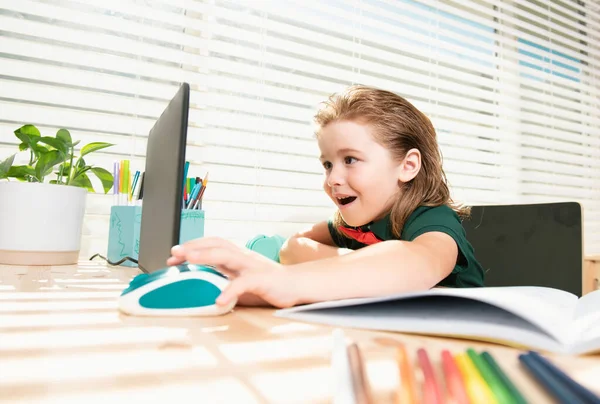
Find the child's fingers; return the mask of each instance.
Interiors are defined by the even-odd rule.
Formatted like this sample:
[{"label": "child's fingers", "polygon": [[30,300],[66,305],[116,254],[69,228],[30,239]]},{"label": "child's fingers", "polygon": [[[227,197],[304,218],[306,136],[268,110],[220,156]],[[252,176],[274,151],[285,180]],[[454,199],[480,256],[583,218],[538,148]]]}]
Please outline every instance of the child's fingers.
[{"label": "child's fingers", "polygon": [[167,259],[166,265],[169,266],[178,265],[184,262],[185,262],[185,257],[176,256],[172,256]]},{"label": "child's fingers", "polygon": [[213,266],[224,269],[228,271],[238,272],[244,270],[247,265],[244,254],[224,248],[218,247],[199,250],[192,250],[186,257],[188,262],[194,264],[206,265]]},{"label": "child's fingers", "polygon": [[252,292],[250,285],[246,277],[240,277],[230,282],[228,286],[224,289],[217,299],[216,301],[217,305],[226,305],[234,299],[239,300],[240,296],[248,292]]},{"label": "child's fingers", "polygon": [[181,245],[174,246],[172,249],[173,254],[177,253],[181,253],[187,251],[200,250],[208,248],[224,248],[232,250],[237,248],[234,244],[226,240],[219,237],[203,237],[197,239],[191,240]]}]

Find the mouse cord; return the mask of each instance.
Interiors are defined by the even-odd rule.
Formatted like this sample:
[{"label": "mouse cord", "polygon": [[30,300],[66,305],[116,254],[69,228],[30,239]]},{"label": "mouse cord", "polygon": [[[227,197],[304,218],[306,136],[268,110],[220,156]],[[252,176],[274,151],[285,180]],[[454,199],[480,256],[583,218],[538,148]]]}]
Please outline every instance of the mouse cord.
[{"label": "mouse cord", "polygon": [[135,263],[138,264],[138,262],[136,259],[129,257],[125,257],[118,261],[114,262],[111,261],[107,258],[100,254],[93,254],[89,259],[90,261],[97,257],[98,257],[104,260],[109,264],[115,266],[119,265],[126,261],[130,261]]}]

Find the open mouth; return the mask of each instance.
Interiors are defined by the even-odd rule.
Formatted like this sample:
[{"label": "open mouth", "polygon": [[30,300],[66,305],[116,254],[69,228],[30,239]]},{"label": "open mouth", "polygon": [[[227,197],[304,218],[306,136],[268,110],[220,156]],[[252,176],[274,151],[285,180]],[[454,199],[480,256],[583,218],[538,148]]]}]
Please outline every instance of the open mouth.
[{"label": "open mouth", "polygon": [[354,201],[357,198],[354,196],[349,196],[347,197],[337,198],[337,199],[341,206],[342,205],[346,205]]}]

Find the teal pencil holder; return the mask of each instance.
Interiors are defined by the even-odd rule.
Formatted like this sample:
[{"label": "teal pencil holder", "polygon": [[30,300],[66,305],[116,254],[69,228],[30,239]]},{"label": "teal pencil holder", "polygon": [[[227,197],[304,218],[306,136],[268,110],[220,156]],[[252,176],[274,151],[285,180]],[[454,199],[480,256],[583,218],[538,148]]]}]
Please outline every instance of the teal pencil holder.
[{"label": "teal pencil holder", "polygon": [[[139,253],[140,230],[142,210],[142,206],[112,206],[111,209],[107,257],[109,261],[115,262],[127,257],[133,258],[137,260]],[[183,209],[181,214],[180,233],[179,244],[183,243],[190,240],[203,237],[204,235],[205,212],[202,210]],[[137,264],[130,261],[125,261],[120,265],[132,267],[137,267]]]}]

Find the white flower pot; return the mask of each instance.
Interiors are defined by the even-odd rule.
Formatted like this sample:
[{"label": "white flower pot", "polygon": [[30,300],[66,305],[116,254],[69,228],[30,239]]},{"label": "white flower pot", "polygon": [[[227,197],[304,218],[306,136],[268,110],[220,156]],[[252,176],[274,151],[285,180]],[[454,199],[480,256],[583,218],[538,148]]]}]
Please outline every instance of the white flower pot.
[{"label": "white flower pot", "polygon": [[0,264],[19,265],[68,265],[77,263],[80,249],[82,226],[85,209],[87,190],[83,188],[42,183],[27,183],[15,181],[0,181]]}]

